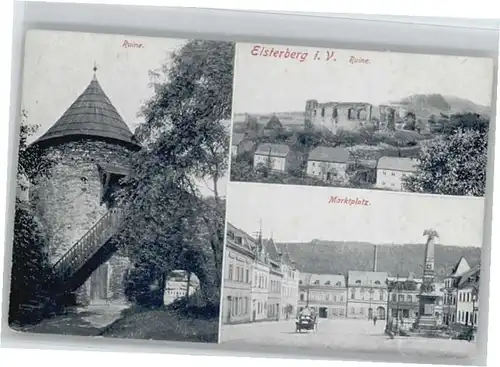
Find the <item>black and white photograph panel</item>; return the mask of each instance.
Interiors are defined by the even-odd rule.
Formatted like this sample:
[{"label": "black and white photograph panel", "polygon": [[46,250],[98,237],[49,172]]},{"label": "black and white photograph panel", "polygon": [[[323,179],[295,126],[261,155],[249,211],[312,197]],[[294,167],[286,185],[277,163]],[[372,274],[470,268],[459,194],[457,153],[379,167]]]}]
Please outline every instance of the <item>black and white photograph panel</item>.
[{"label": "black and white photograph panel", "polygon": [[349,355],[372,355],[395,362],[413,362],[437,364],[470,364],[475,356],[480,305],[479,293],[484,204],[484,198],[431,195],[413,195],[366,190],[311,188],[302,186],[234,183],[228,184],[227,229],[221,315],[221,343],[237,348],[245,345],[282,347],[339,358]]},{"label": "black and white photograph panel", "polygon": [[369,189],[464,196],[484,196],[487,155],[488,130],[491,116],[494,64],[492,59],[484,58],[381,52],[251,44],[237,44],[236,48],[231,150],[232,154],[230,181],[237,181]]},{"label": "black and white photograph panel", "polygon": [[234,44],[223,42],[34,30],[27,33],[22,91],[22,103],[10,301],[9,322],[13,329],[29,332],[216,343],[218,339],[221,274],[225,218],[225,200],[229,152]]}]

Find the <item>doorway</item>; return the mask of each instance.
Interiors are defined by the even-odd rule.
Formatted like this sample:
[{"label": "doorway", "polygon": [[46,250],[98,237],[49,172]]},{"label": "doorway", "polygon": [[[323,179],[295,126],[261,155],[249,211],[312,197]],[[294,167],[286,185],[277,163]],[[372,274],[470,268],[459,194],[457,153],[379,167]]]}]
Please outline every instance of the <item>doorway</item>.
[{"label": "doorway", "polygon": [[326,307],[320,307],[319,310],[319,317],[322,318],[327,318],[328,316],[328,312]]},{"label": "doorway", "polygon": [[377,317],[380,321],[381,320],[385,319],[385,309],[381,306],[377,308],[377,315],[378,313]]},{"label": "doorway", "polygon": [[91,301],[98,301],[107,300],[108,296],[108,284],[109,264],[105,263],[94,271],[91,276],[90,283],[90,297]]}]

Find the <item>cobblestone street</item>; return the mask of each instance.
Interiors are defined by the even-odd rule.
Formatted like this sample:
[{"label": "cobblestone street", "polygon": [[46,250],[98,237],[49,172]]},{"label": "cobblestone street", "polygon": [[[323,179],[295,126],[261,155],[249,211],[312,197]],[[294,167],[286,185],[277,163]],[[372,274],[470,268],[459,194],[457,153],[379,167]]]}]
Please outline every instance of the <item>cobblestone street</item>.
[{"label": "cobblestone street", "polygon": [[421,356],[427,359],[433,358],[442,363],[451,364],[467,362],[457,360],[466,360],[474,357],[476,348],[475,342],[470,343],[466,341],[442,339],[433,339],[421,337],[397,337],[391,340],[384,332],[385,322],[379,322],[375,325],[367,320],[343,319],[330,320],[320,319],[317,332],[307,331],[296,334],[294,321],[265,322],[235,325],[223,325],[221,331],[221,341],[227,345],[234,345],[251,344],[261,346],[271,346],[275,345],[300,348],[306,348],[311,350],[328,349],[334,352],[348,352],[375,353],[379,355],[401,356],[401,362],[406,356],[415,358]]}]

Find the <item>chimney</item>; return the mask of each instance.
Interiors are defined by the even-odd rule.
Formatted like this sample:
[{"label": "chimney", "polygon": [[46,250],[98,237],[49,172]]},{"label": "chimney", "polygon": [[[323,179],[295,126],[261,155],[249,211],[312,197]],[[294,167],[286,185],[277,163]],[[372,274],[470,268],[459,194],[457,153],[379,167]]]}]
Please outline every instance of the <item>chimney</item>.
[{"label": "chimney", "polygon": [[373,262],[373,272],[377,272],[377,247],[378,246],[374,245]]}]

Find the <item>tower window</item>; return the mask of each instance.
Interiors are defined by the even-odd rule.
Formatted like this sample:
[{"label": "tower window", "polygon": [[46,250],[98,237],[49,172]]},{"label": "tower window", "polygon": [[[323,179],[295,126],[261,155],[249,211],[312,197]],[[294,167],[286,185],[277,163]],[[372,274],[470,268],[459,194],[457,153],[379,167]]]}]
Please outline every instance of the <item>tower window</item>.
[{"label": "tower window", "polygon": [[83,184],[86,184],[88,181],[89,180],[85,177],[81,177],[80,179]]}]

